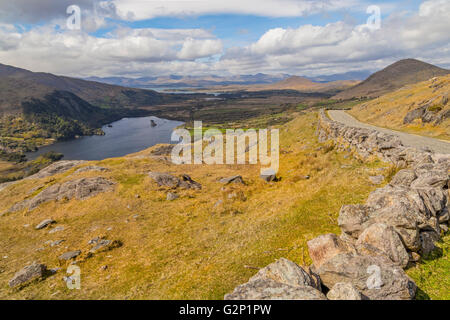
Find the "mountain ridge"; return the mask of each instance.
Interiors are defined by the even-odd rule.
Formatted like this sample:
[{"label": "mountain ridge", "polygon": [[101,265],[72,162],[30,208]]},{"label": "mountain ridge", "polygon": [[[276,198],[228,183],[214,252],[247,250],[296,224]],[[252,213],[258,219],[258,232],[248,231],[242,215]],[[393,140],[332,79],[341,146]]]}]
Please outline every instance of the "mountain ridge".
[{"label": "mountain ridge", "polygon": [[443,76],[450,73],[450,71],[419,60],[409,58],[411,59],[406,59],[400,60],[371,75],[364,81],[348,89],[341,92],[334,96],[335,99],[340,99],[344,100],[354,98],[360,98],[365,97],[374,98],[395,90],[400,88],[406,85],[428,80],[434,77]]}]

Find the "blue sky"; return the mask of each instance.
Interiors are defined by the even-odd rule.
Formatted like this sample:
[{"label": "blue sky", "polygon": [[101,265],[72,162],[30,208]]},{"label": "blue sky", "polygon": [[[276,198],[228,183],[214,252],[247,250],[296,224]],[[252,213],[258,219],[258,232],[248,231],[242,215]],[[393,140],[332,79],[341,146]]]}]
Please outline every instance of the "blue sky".
[{"label": "blue sky", "polygon": [[[216,0],[39,0],[0,1],[0,62],[38,71],[44,71],[75,76],[110,76],[123,75],[132,77],[177,74],[200,75],[226,75],[265,73],[286,73],[311,76],[327,75],[352,71],[375,71],[403,58],[416,58],[445,67],[450,67],[450,0],[361,1],[355,0],[230,0],[226,1]],[[81,8],[80,27],[77,31],[67,27],[67,7],[74,4]],[[375,28],[367,23],[367,7],[376,5],[380,11],[381,25]]]},{"label": "blue sky", "polygon": [[[366,22],[369,15],[365,11],[368,5],[378,5],[382,8],[381,13],[382,20],[394,12],[413,12],[417,10],[421,2],[416,0],[392,1],[386,1],[371,1],[356,8],[348,8],[336,11],[324,11],[324,12],[307,16],[291,17],[271,17],[254,15],[236,14],[229,14],[171,17],[159,17],[152,19],[137,21],[125,21],[110,19],[111,22],[136,29],[143,28],[150,28],[173,29],[199,28],[211,31],[213,34],[224,41],[225,47],[246,45],[253,42],[257,41],[267,30],[275,28],[297,28],[303,25],[308,24],[321,26],[338,21],[345,20],[355,24],[362,24]],[[113,29],[113,27],[98,30],[92,34],[100,37],[103,36]]]}]

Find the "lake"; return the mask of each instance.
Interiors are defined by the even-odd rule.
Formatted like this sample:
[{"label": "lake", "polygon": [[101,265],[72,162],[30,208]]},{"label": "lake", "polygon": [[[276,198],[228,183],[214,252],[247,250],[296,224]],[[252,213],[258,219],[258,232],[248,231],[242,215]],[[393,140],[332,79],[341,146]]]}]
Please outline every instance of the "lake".
[{"label": "lake", "polygon": [[[163,119],[155,117],[142,117],[138,118],[125,118],[111,124],[112,127],[106,125],[102,128],[105,133],[105,136],[87,136],[67,141],[58,142],[52,145],[40,148],[38,152],[27,153],[27,159],[35,159],[40,155],[47,152],[52,151],[64,154],[64,160],[102,160],[107,158],[118,157],[137,152],[161,143],[171,143],[171,136],[174,129],[184,123],[182,122]],[[158,125],[151,127],[151,119]]]}]

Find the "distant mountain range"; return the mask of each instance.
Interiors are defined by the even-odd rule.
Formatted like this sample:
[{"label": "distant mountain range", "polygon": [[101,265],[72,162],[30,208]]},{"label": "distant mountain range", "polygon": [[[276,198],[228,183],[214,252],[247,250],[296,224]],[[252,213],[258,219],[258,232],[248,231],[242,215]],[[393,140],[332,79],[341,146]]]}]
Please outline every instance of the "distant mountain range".
[{"label": "distant mountain range", "polygon": [[[247,86],[256,85],[273,84],[293,77],[292,75],[286,74],[278,74],[272,75],[261,73],[253,75],[244,75],[222,76],[213,75],[209,76],[183,76],[175,75],[156,77],[129,78],[125,77],[90,77],[85,80],[101,82],[114,85],[137,88],[173,89],[188,88],[205,88],[229,86]],[[331,82],[345,80],[363,80],[369,76],[371,72],[365,71],[351,72],[340,74],[312,77],[301,77],[316,82]]]},{"label": "distant mountain range", "polygon": [[289,77],[287,74],[271,75],[260,73],[253,75],[221,76],[212,75],[210,76],[181,76],[175,75],[155,77],[142,77],[137,79],[122,77],[105,77],[107,78],[91,77],[85,79],[87,80],[96,81],[116,85],[138,88],[202,88],[214,86],[236,85],[269,84],[283,80]]},{"label": "distant mountain range", "polygon": [[415,59],[405,59],[394,63],[385,68],[384,69],[373,74],[368,78],[355,86],[341,92],[337,94],[334,98],[343,100],[347,99],[365,97],[373,98],[398,89],[406,85],[412,84],[428,80],[434,77],[448,75],[450,71]]}]

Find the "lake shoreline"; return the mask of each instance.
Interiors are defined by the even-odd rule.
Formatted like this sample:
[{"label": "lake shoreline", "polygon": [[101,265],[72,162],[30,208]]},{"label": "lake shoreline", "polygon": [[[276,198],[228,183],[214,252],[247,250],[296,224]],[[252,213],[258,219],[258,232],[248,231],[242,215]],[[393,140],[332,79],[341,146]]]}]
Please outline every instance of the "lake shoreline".
[{"label": "lake shoreline", "polygon": [[[56,141],[53,143],[38,147],[38,151],[29,152],[25,153],[27,160],[31,161],[48,152],[62,153],[64,155],[63,160],[79,160],[94,161],[123,156],[144,150],[157,144],[166,143],[170,144],[171,133],[177,128],[185,124],[184,121],[156,117],[151,115],[145,116],[127,116],[120,119],[103,125],[100,129],[105,134],[101,135],[92,135],[80,136],[65,140]],[[157,125],[152,128],[151,120],[155,121]],[[86,148],[86,150],[81,149]]]}]

